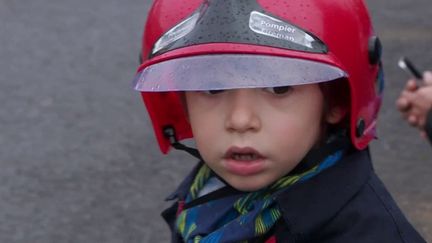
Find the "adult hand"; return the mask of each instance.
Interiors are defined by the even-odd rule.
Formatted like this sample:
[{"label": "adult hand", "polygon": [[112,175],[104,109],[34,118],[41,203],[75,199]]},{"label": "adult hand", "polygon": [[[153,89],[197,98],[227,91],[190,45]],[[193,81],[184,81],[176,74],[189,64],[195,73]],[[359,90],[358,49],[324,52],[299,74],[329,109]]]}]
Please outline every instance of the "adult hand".
[{"label": "adult hand", "polygon": [[424,85],[419,87],[417,85],[415,80],[409,80],[396,103],[399,110],[404,118],[413,126],[418,128],[423,131],[425,125],[428,112],[431,111],[432,105],[432,72],[424,72]]}]

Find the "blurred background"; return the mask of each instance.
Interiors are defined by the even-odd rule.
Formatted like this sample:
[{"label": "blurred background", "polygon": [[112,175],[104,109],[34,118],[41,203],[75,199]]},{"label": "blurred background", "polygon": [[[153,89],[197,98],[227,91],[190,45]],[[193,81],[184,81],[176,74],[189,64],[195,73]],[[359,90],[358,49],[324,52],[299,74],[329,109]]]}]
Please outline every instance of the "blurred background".
[{"label": "blurred background", "polygon": [[[140,41],[147,12],[151,4],[151,0],[0,0],[0,242],[9,243],[93,243],[97,242],[118,243],[169,242],[169,232],[159,214],[168,204],[163,201],[195,163],[194,159],[182,153],[175,152],[170,156],[162,156],[155,142],[150,124],[138,93],[132,90],[132,80],[137,66]],[[428,240],[432,242],[432,147],[402,120],[393,104],[408,77],[395,66],[400,55],[408,55],[421,69],[432,68],[432,4],[430,0],[369,0],[368,4],[378,33],[383,41],[387,88],[379,125],[379,139],[371,144],[376,170],[411,221]]]}]

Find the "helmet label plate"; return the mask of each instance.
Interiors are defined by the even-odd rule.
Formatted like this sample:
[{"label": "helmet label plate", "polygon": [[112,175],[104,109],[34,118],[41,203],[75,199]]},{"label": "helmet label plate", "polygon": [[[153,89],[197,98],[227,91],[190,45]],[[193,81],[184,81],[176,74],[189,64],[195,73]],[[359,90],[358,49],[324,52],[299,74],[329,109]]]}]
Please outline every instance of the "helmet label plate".
[{"label": "helmet label plate", "polygon": [[275,18],[256,11],[250,13],[249,28],[256,33],[295,43],[311,49],[313,48],[312,44],[315,40],[312,36],[292,25]]}]

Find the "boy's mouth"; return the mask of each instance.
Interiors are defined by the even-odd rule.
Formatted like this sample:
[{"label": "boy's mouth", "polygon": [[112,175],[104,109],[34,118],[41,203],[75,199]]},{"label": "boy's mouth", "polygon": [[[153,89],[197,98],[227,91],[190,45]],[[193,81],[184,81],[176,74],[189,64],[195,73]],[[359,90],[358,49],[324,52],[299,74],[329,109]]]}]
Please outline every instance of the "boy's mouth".
[{"label": "boy's mouth", "polygon": [[231,147],[225,154],[224,158],[227,159],[239,161],[246,161],[244,162],[251,161],[255,161],[264,159],[264,156],[263,156],[256,150],[252,148],[248,147],[243,148],[235,147]]},{"label": "boy's mouth", "polygon": [[257,174],[261,172],[265,169],[265,160],[267,159],[256,150],[252,148],[248,147],[242,148],[236,147],[232,147],[225,153],[224,160],[224,164],[225,168],[231,173],[242,176],[249,176]]}]

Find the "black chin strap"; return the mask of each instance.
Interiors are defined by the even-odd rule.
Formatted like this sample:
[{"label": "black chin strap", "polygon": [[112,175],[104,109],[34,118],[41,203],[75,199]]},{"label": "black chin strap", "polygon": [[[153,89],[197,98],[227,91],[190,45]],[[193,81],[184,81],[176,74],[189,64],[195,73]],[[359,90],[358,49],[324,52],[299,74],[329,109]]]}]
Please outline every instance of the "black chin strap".
[{"label": "black chin strap", "polygon": [[189,147],[183,144],[178,141],[176,135],[174,127],[168,126],[163,129],[164,135],[170,142],[171,146],[175,149],[179,150],[184,151],[195,157],[200,160],[202,160],[202,158],[198,150],[194,148]]},{"label": "black chin strap", "polygon": [[350,140],[345,130],[341,130],[331,135],[329,139],[322,145],[318,147],[311,149],[306,155],[303,159],[289,174],[299,174],[304,172],[312,168],[317,165],[321,162],[328,156],[340,150],[344,150],[349,153],[349,150],[352,148]]},{"label": "black chin strap", "polygon": [[[346,131],[340,131],[335,134],[328,140],[324,146],[320,146],[320,148],[316,148],[309,151],[305,157],[294,170],[291,171],[290,174],[296,174],[301,173],[310,169],[315,166],[319,163],[329,155],[338,151],[339,150],[345,150],[350,148],[350,142],[349,138],[346,134]],[[183,144],[178,141],[176,135],[175,130],[172,126],[168,126],[164,128],[164,135],[170,142],[171,146],[175,149],[187,152],[188,153],[203,162],[203,160],[198,150],[194,148],[189,147]]]}]

